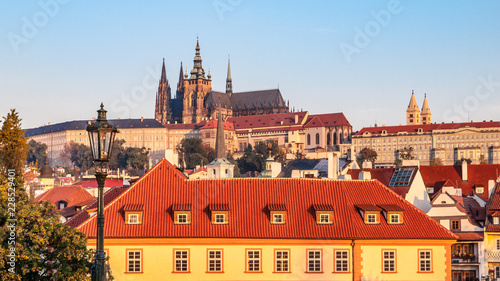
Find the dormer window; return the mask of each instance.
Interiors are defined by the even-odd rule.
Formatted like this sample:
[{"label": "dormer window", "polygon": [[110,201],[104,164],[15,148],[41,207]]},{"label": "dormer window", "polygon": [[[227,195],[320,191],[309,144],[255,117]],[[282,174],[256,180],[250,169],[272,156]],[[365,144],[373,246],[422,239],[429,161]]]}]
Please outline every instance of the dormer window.
[{"label": "dormer window", "polygon": [[125,224],[142,224],[143,220],[143,209],[144,209],[142,204],[128,204],[123,207],[123,209],[125,213]]},{"label": "dormer window", "polygon": [[332,205],[326,204],[314,204],[312,207],[314,210],[317,224],[333,224],[333,212],[334,210]]},{"label": "dormer window", "polygon": [[229,224],[229,205],[227,204],[211,204],[209,205],[209,209],[211,216],[211,220],[212,224]]},{"label": "dormer window", "polygon": [[499,225],[500,223],[500,217],[493,217],[493,224],[495,225]]},{"label": "dormer window", "polygon": [[482,186],[476,186],[475,189],[476,194],[482,195],[483,193],[484,195],[484,187]]},{"label": "dormer window", "polygon": [[191,213],[192,205],[190,204],[173,204],[172,207],[174,222],[174,224],[191,224]]},{"label": "dormer window", "polygon": [[492,218],[492,221],[493,225],[499,225],[500,223],[500,212],[498,211],[496,211],[491,214]]},{"label": "dormer window", "polygon": [[434,187],[427,187],[427,193],[430,194],[434,194]]},{"label": "dormer window", "polygon": [[283,204],[268,204],[267,208],[269,212],[270,220],[271,224],[286,224],[286,206]]},{"label": "dormer window", "polygon": [[380,213],[382,210],[377,206],[369,204],[358,204],[360,205],[355,205],[364,221],[365,224],[380,224]]},{"label": "dormer window", "polygon": [[62,200],[58,202],[58,208],[59,210],[63,209],[67,207],[67,202]]},{"label": "dormer window", "polygon": [[394,204],[389,204],[391,205],[378,205],[382,210],[382,212],[385,218],[386,218],[387,224],[402,224],[403,222],[403,213],[404,209],[403,208],[399,206]]}]

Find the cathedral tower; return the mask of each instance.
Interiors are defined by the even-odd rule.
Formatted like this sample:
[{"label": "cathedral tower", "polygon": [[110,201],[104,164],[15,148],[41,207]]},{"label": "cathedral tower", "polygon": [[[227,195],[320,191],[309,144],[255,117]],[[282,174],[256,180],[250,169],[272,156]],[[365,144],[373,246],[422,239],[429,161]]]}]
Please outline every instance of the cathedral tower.
[{"label": "cathedral tower", "polygon": [[412,125],[421,124],[420,117],[420,111],[415,98],[413,90],[412,89],[412,94],[410,102],[406,112],[406,125]]},{"label": "cathedral tower", "polygon": [[155,115],[155,119],[159,122],[163,124],[167,124],[167,121],[172,121],[171,97],[171,90],[166,76],[165,59],[163,59],[162,73],[160,78],[158,90],[156,94]]},{"label": "cathedral tower", "polygon": [[204,101],[207,94],[211,92],[211,81],[210,74],[207,79],[205,76],[205,72],[202,66],[202,59],[200,53],[200,48],[198,38],[195,50],[195,56],[193,60],[194,66],[190,73],[191,75],[188,79],[185,75],[183,81],[183,104],[182,121],[185,123],[199,123],[207,115],[207,111],[204,106]]},{"label": "cathedral tower", "polygon": [[233,93],[232,84],[231,72],[230,65],[230,58],[228,58],[228,67],[226,83],[226,93],[230,98],[232,94]]},{"label": "cathedral tower", "polygon": [[422,124],[431,124],[431,113],[427,100],[426,95],[425,93],[424,101],[421,112],[421,118]]}]

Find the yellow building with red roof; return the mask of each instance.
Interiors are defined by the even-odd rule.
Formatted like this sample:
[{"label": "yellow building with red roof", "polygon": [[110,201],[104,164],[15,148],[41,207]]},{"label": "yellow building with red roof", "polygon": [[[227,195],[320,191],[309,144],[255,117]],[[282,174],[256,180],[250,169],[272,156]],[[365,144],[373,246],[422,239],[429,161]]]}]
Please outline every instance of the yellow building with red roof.
[{"label": "yellow building with red roof", "polygon": [[[339,181],[323,179],[249,178],[190,180],[166,160],[162,160],[129,188],[105,206],[105,236],[104,245],[114,277],[118,280],[359,280],[451,280],[451,246],[456,240],[456,236],[385,186],[376,181]],[[96,219],[95,214],[77,228],[88,236],[88,247],[95,247]]]}]

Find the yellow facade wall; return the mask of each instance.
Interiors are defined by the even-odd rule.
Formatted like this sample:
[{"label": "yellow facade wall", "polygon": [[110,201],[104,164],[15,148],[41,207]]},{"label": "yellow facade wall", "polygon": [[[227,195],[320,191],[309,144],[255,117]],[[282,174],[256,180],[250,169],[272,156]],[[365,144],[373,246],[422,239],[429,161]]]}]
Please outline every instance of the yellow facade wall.
[{"label": "yellow facade wall", "polygon": [[[355,241],[355,257],[353,261],[351,240],[321,240],[245,239],[105,239],[104,247],[110,257],[109,263],[115,280],[296,280],[353,280],[353,265],[355,273],[355,280],[450,280],[451,268],[450,252],[451,244],[455,241],[432,241],[422,240],[405,242],[394,240],[385,240]],[[397,249],[397,274],[381,274],[381,249],[389,247]],[[208,249],[223,249],[223,273],[207,273],[207,253]],[[143,273],[126,273],[127,265],[126,251],[132,249],[142,249]],[[418,249],[432,249],[433,255],[433,273],[417,273],[418,261]],[[274,273],[275,253],[276,249],[289,250],[290,256],[290,273]],[[174,250],[184,250],[189,249],[189,273],[174,273]],[[246,272],[246,253],[248,249],[261,251],[261,272],[257,273]],[[335,250],[349,250],[349,272],[345,273],[334,272],[334,256]],[[321,250],[322,255],[321,266],[323,270],[319,273],[307,273],[307,250]],[[95,240],[89,240],[89,247],[95,247]]]}]

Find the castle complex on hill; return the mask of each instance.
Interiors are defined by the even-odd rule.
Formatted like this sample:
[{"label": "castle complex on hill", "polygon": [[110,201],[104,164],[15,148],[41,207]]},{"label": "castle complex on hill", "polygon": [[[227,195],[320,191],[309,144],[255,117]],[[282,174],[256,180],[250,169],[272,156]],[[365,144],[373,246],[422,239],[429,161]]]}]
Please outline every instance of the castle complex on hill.
[{"label": "castle complex on hill", "polygon": [[175,98],[172,98],[170,85],[167,79],[164,60],[158,90],[156,94],[155,115],[155,119],[163,124],[178,122],[187,124],[192,123],[198,123],[207,119],[216,118],[217,108],[221,106],[222,114],[225,118],[229,117],[283,113],[289,112],[289,103],[286,103],[278,89],[233,93],[233,88],[230,67],[230,61],[228,61],[228,67],[225,92],[212,91],[212,83],[210,71],[206,76],[202,64],[198,39],[195,51],[194,64],[189,76],[187,72],[183,73],[182,62],[176,90]]}]

